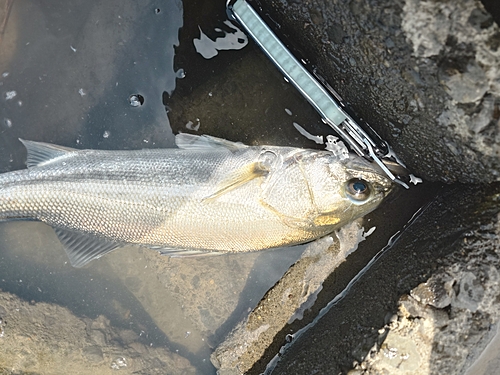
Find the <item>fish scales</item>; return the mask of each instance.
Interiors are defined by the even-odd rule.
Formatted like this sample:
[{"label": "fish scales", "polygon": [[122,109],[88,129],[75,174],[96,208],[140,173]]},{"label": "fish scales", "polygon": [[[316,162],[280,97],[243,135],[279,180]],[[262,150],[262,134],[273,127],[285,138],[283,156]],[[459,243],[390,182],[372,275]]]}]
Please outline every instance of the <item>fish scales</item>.
[{"label": "fish scales", "polygon": [[[11,180],[10,193],[4,196],[0,217],[35,218],[53,226],[99,234],[117,241],[141,244],[145,241],[152,246],[181,246],[232,251],[257,249],[267,244],[259,245],[261,229],[258,222],[265,221],[268,226],[275,216],[247,196],[255,187],[255,182],[232,193],[229,198],[203,204],[201,200],[214,192],[214,188],[221,179],[218,175],[227,175],[229,168],[238,168],[251,161],[245,154],[239,158],[231,157],[231,152],[225,150],[214,156],[214,152],[176,150],[175,159],[158,150],[142,150],[118,154],[114,152],[89,152],[85,155],[52,165],[19,172]],[[247,224],[252,224],[252,234],[232,245],[235,231],[241,231]],[[195,218],[207,217],[206,209],[211,219],[200,222]],[[13,197],[16,203],[5,200],[5,196]],[[100,220],[105,213],[106,220]]]},{"label": "fish scales", "polygon": [[[182,134],[175,139],[181,148],[126,151],[74,150],[52,145],[25,141],[28,151],[28,169],[0,174],[0,221],[22,219],[42,221],[55,228],[74,265],[80,266],[120,245],[133,244],[156,248],[192,251],[242,252],[303,243],[327,234],[339,226],[374,209],[391,188],[391,182],[361,158],[345,161],[338,160],[329,152],[277,146],[248,146],[207,136],[201,137]],[[365,199],[357,201],[346,192],[350,181],[362,181],[370,186],[370,193]]]}]

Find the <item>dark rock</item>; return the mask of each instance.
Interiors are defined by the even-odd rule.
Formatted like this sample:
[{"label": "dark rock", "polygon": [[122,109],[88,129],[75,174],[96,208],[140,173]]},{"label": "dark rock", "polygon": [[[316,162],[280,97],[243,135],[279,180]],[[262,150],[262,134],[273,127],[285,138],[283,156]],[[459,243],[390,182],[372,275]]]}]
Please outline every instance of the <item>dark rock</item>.
[{"label": "dark rock", "polygon": [[[497,53],[499,44],[499,27],[479,1],[431,1],[423,3],[413,0],[404,2],[382,1],[351,1],[348,6],[325,0],[314,0],[299,4],[270,0],[263,3],[265,11],[280,24],[282,33],[306,55],[328,81],[352,107],[358,115],[369,122],[382,137],[388,141],[412,172],[427,180],[450,182],[458,181],[472,183],[496,181],[500,178],[500,127],[497,114],[500,101],[500,57]],[[394,127],[400,128],[400,132],[393,132]]]},{"label": "dark rock", "polygon": [[[346,372],[357,362],[361,362],[371,350],[384,340],[384,335],[380,336],[386,326],[386,315],[395,313],[400,295],[411,292],[412,296],[419,298],[420,302],[411,297],[401,298],[399,303],[415,322],[420,319],[432,319],[437,328],[446,326],[448,319],[446,311],[451,300],[451,309],[456,313],[450,318],[457,322],[464,321],[464,336],[469,332],[487,332],[482,326],[492,324],[491,314],[481,313],[482,304],[484,294],[490,292],[480,284],[492,278],[480,275],[489,275],[488,254],[495,266],[498,258],[497,222],[495,218],[500,211],[498,203],[500,184],[493,184],[487,189],[476,186],[464,187],[454,187],[446,189],[429,205],[423,209],[418,217],[401,234],[377,261],[352,286],[347,293],[285,351],[272,374],[308,374],[312,373],[335,374]],[[461,329],[458,324],[454,329],[448,329],[447,341],[441,345],[441,352],[451,354],[460,341]],[[429,352],[437,369],[440,362],[439,351],[431,348]],[[472,347],[482,336],[475,336],[474,340],[467,343],[465,347]],[[458,287],[458,293],[452,287],[454,278]],[[464,311],[464,318],[458,317],[456,311]],[[468,269],[472,263],[477,263],[480,267]],[[428,288],[417,285],[426,280]],[[432,271],[436,264],[440,265],[441,270]],[[460,367],[465,363],[460,355]],[[479,328],[469,329],[469,324]],[[477,255],[471,256],[473,248]],[[429,279],[434,271],[437,275]],[[434,373],[453,373],[448,371],[438,372]],[[452,366],[447,359],[446,366]],[[325,289],[332,287],[325,284]]]}]

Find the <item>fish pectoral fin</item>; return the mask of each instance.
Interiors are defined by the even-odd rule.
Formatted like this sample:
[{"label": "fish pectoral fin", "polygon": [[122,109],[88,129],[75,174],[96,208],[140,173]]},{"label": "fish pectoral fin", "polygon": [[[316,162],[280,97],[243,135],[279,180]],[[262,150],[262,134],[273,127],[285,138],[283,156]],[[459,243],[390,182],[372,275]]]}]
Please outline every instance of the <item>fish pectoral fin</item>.
[{"label": "fish pectoral fin", "polygon": [[71,148],[40,142],[31,141],[19,139],[27,149],[27,167],[30,168],[34,167],[48,164],[58,158],[64,156],[68,155],[68,153],[72,152],[77,150]]},{"label": "fish pectoral fin", "polygon": [[198,250],[182,249],[161,249],[159,251],[161,255],[168,256],[174,258],[184,258],[201,257],[221,255],[225,252],[209,251]]},{"label": "fish pectoral fin", "polygon": [[262,167],[262,163],[255,162],[244,166],[230,174],[230,176],[219,184],[218,189],[216,192],[208,196],[203,199],[204,201],[211,200],[219,197],[224,194],[237,188],[255,179],[266,175],[270,171],[267,169]]},{"label": "fish pectoral fin", "polygon": [[123,245],[122,244],[102,239],[93,235],[58,228],[54,228],[55,232],[63,246],[69,258],[70,262],[73,267],[80,268],[82,267],[91,261],[100,257]]},{"label": "fish pectoral fin", "polygon": [[197,135],[185,133],[180,133],[176,135],[175,140],[176,145],[181,149],[200,150],[210,150],[223,148],[227,149],[231,151],[236,151],[243,148],[247,148],[248,146],[242,143],[229,141],[224,139],[211,136],[207,135]]}]

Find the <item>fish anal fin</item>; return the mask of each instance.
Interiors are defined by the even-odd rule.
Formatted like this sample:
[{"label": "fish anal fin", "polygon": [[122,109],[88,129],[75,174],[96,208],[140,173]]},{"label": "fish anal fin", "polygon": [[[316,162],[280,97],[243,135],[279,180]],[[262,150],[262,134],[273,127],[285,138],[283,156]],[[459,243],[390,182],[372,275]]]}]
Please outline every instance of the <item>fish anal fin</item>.
[{"label": "fish anal fin", "polygon": [[256,162],[244,166],[230,174],[228,178],[223,181],[219,184],[219,189],[214,193],[208,196],[203,199],[205,201],[209,201],[217,198],[255,179],[266,175],[270,171],[267,169],[262,167],[262,163]]},{"label": "fish anal fin", "polygon": [[225,254],[225,252],[211,251],[198,250],[184,249],[163,249],[159,251],[162,256],[168,256],[174,258],[195,258],[212,256],[216,256],[220,255]]},{"label": "fish anal fin", "polygon": [[55,231],[67,254],[72,266],[80,268],[87,264],[92,260],[97,259],[106,254],[123,245],[122,244],[102,239],[93,235],[58,228],[54,228]]},{"label": "fish anal fin", "polygon": [[66,156],[70,153],[77,150],[71,148],[40,142],[31,141],[19,139],[27,149],[27,164],[28,168],[45,165],[50,163],[61,157]]}]

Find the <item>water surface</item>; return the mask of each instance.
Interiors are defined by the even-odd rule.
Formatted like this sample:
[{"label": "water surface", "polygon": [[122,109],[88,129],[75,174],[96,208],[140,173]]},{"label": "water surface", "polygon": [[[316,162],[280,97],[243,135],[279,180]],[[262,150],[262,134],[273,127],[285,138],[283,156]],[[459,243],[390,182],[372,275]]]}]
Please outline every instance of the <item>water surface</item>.
[{"label": "water surface", "polygon": [[[132,149],[151,147],[173,147],[174,132],[185,131],[210,134],[248,143],[264,143],[314,147],[314,143],[303,138],[291,124],[297,122],[313,131],[321,129],[319,117],[282,78],[255,46],[231,35],[240,32],[228,23],[224,5],[171,0],[138,2],[115,0],[105,2],[48,0],[27,2],[16,0],[9,2],[9,12],[0,13],[5,21],[0,48],[0,172],[25,168],[26,154],[18,138],[49,142],[77,148]],[[16,294],[27,301],[55,303],[68,308],[77,316],[95,318],[103,314],[114,326],[135,331],[141,341],[152,346],[161,346],[188,359],[197,373],[207,374],[216,372],[208,359],[212,350],[300,255],[303,247],[209,258],[168,259],[151,250],[130,247],[119,250],[81,269],[72,269],[53,231],[43,224],[31,222],[0,223],[0,290]],[[202,34],[222,49],[209,59],[201,55],[192,41],[200,38]],[[228,50],[227,36],[242,47]]]}]

